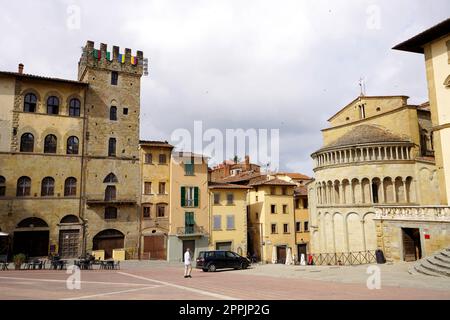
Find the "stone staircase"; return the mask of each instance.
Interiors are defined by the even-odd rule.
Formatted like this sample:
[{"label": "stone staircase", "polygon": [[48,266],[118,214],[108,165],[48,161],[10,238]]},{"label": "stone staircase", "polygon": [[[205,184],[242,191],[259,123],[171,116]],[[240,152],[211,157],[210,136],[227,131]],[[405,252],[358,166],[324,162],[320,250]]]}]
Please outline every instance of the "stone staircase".
[{"label": "stone staircase", "polygon": [[409,270],[409,274],[419,274],[437,277],[450,277],[450,248],[446,248],[441,251],[436,253],[432,256],[426,257],[416,262]]}]

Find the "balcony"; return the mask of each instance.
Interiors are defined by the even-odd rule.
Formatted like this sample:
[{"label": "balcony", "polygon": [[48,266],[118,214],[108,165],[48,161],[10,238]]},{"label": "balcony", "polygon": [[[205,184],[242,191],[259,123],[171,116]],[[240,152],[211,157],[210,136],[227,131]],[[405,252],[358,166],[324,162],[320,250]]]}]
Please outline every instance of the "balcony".
[{"label": "balcony", "polygon": [[450,207],[446,206],[379,206],[375,207],[376,215],[375,219],[378,220],[406,221],[415,221],[438,222],[450,222]]},{"label": "balcony", "polygon": [[177,228],[177,236],[180,237],[200,237],[205,236],[208,234],[205,229],[204,227],[195,225],[196,226],[186,227],[181,227]]},{"label": "balcony", "polygon": [[137,203],[136,199],[131,196],[119,197],[105,197],[105,194],[91,194],[86,197],[86,202],[88,206],[103,206],[110,205],[117,206],[121,205],[128,206],[133,206],[137,204]]}]

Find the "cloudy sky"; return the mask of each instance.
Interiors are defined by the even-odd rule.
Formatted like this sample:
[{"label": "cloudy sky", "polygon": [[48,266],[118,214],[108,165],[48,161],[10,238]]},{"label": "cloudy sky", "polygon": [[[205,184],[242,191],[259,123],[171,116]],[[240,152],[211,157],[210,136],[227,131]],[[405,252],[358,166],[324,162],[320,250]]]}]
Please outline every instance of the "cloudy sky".
[{"label": "cloudy sky", "polygon": [[0,45],[2,49],[1,70],[15,71],[19,62],[25,63],[25,73],[76,79],[80,48],[88,40],[131,48],[142,51],[149,60],[150,74],[142,80],[141,119],[141,139],[169,140],[173,131],[179,128],[193,130],[194,120],[202,120],[204,129],[280,129],[280,169],[312,174],[311,153],[321,147],[321,129],[327,127],[327,119],[360,93],[358,82],[361,77],[365,79],[367,95],[409,95],[411,103],[421,103],[427,100],[427,96],[423,56],[390,50],[394,45],[447,18],[450,11],[450,2],[446,0],[421,1],[403,0],[324,0],[294,1],[235,0],[81,1],[34,1],[2,1],[0,15]]}]

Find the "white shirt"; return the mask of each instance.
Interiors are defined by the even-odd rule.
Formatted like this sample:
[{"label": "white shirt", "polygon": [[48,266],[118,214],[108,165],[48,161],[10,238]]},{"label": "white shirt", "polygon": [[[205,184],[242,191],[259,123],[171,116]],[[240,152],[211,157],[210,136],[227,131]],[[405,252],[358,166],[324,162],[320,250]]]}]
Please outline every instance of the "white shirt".
[{"label": "white shirt", "polygon": [[191,256],[189,252],[187,250],[184,255],[184,264],[187,265],[191,265]]}]

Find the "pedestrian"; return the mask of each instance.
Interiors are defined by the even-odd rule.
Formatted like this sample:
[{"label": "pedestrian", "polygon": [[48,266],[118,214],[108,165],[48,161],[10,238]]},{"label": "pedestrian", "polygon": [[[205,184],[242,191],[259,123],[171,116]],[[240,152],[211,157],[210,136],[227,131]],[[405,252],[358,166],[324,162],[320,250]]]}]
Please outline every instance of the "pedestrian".
[{"label": "pedestrian", "polygon": [[184,261],[185,271],[184,278],[192,278],[191,274],[192,268],[191,255],[190,250],[191,249],[187,248],[185,253],[184,254]]}]

